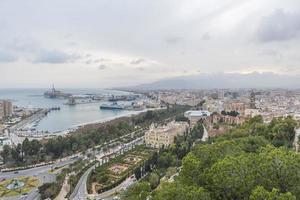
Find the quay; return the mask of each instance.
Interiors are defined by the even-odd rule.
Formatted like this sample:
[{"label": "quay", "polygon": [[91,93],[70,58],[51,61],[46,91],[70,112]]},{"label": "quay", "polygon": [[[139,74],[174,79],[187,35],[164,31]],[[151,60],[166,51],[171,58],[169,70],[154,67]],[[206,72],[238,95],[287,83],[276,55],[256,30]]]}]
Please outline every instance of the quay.
[{"label": "quay", "polygon": [[51,107],[53,108],[41,109],[32,115],[13,125],[9,128],[8,129],[8,133],[7,133],[10,140],[13,145],[17,145],[18,143],[22,143],[26,136],[27,137],[31,137],[44,138],[39,136],[43,134],[44,134],[48,136],[49,138],[50,134],[48,134],[50,133],[37,131],[35,128],[41,120],[51,112],[54,111],[58,111],[62,109],[59,107]]}]

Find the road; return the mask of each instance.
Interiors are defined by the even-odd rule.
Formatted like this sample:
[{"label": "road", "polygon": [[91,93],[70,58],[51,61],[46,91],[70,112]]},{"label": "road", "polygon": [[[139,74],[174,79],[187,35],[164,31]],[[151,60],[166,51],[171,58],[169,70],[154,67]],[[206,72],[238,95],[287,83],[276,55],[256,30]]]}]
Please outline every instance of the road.
[{"label": "road", "polygon": [[95,165],[91,167],[81,176],[81,177],[73,192],[70,197],[71,200],[85,200],[88,194],[87,189],[87,184],[86,186],[88,176],[91,172],[94,168],[95,170]]},{"label": "road", "polygon": [[18,143],[22,143],[23,142],[23,138],[20,137],[15,134],[15,132],[10,132],[8,136],[9,136],[10,139],[12,144],[17,145]]},{"label": "road", "polygon": [[[33,168],[24,170],[20,170],[17,172],[14,171],[10,172],[1,172],[0,175],[0,179],[11,179],[20,177],[25,176],[32,176],[38,178],[41,184],[50,182],[54,182],[56,178],[56,174],[55,173],[51,173],[49,172],[52,168],[57,167],[62,167],[66,165],[70,164],[76,161],[78,159],[73,159],[69,158],[62,161],[56,162],[58,163],[37,167]],[[3,200],[15,200],[19,199],[26,200],[36,200],[40,199],[40,195],[39,194],[38,189],[33,189],[33,190],[29,192],[27,196],[16,196],[7,198],[3,198]]]},{"label": "road", "polygon": [[90,195],[91,197],[99,199],[104,199],[106,200],[113,199],[113,198],[117,192],[123,191],[122,190],[127,188],[135,182],[137,180],[134,178],[130,177],[128,178],[123,182],[119,185],[112,189],[107,191],[100,194],[94,195]]},{"label": "road", "polygon": [[[88,176],[95,167],[95,165],[91,167],[81,176],[81,177],[76,186],[73,192],[70,196],[70,199],[73,200],[85,200],[88,195],[87,188],[87,180]],[[110,154],[114,153],[120,150],[119,149],[118,147],[113,148],[115,149],[111,149],[108,151],[113,153],[108,153]],[[100,156],[101,158],[107,155],[108,154],[103,153],[101,153]]]},{"label": "road", "polygon": [[16,133],[17,130],[20,129],[24,128],[26,125],[31,123],[35,121],[40,118],[43,118],[45,115],[45,110],[43,109],[41,110],[29,117],[12,126],[9,130],[9,137],[12,143],[12,144],[17,145],[18,143],[22,143],[25,138],[26,137],[19,137]]},{"label": "road", "polygon": [[[68,157],[54,164],[43,166],[33,168],[24,170],[20,170],[16,173],[17,172],[0,172],[0,179],[10,179],[17,178],[23,176],[33,176],[39,179],[41,184],[49,182],[55,182],[56,174],[48,172],[53,168],[65,166],[74,162],[80,158],[72,159]],[[92,169],[90,167],[83,175],[80,179],[73,192],[70,199],[82,200],[86,198],[88,194],[86,188],[87,178]],[[138,138],[128,143],[120,145],[116,147],[109,149],[109,154],[102,152],[97,156],[103,157],[120,151],[120,149],[129,148],[130,145],[141,142],[141,138]],[[4,200],[13,200],[17,199],[28,200],[36,200],[41,199],[37,189],[35,189],[28,193],[28,196],[19,196],[7,198],[4,198]],[[134,132],[143,131],[146,129],[140,129]],[[19,137],[15,135],[15,143]],[[80,156],[80,154],[76,154],[75,156]],[[92,152],[92,148],[88,150]],[[129,135],[133,133],[127,134]]]},{"label": "road", "polygon": [[[88,176],[92,170],[92,169],[96,167],[94,166],[90,168],[82,175],[82,176],[78,182],[71,196],[70,195],[70,199],[77,200],[85,200],[87,197],[88,196],[87,187],[86,185]],[[118,152],[120,152],[121,149],[125,149],[129,150],[129,146],[134,144],[135,145],[140,144],[143,142],[142,138],[144,137],[140,137],[126,144],[122,144],[109,150],[110,153],[108,154],[114,154]],[[120,185],[116,187],[125,188],[123,187],[129,184],[125,181]],[[108,155],[102,152],[98,157],[101,158]],[[101,163],[99,164],[104,164],[102,163]]]},{"label": "road", "polygon": [[76,159],[72,159],[70,158],[65,160],[57,162],[57,163],[33,168],[22,170],[17,171],[19,172],[14,171],[8,172],[0,172],[0,179],[4,178],[7,179],[17,178],[23,176],[37,176],[38,174],[46,172],[49,173],[48,171],[55,167],[62,167],[62,166],[70,164],[76,161]]}]

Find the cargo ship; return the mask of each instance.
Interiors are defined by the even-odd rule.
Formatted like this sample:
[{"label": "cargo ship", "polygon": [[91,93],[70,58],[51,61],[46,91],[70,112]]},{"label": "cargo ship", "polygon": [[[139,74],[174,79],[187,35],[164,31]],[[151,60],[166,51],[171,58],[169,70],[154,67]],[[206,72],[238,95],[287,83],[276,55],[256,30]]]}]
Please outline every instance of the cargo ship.
[{"label": "cargo ship", "polygon": [[52,88],[48,91],[45,92],[44,95],[46,98],[67,98],[71,96],[71,94],[64,93],[58,90],[57,91],[53,85]]},{"label": "cargo ship", "polygon": [[104,104],[100,105],[100,109],[107,109],[116,110],[120,110],[125,109],[125,107],[121,105],[119,105],[119,104],[115,102],[116,103]]}]

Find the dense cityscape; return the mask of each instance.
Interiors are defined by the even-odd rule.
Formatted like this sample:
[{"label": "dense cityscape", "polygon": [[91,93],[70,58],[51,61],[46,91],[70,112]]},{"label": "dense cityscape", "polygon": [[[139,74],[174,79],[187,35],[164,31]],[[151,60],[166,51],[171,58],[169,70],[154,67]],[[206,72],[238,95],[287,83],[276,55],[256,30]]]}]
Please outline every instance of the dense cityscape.
[{"label": "dense cityscape", "polygon": [[[1,137],[1,184],[3,188],[0,194],[3,199],[23,198],[32,199],[129,199],[133,198],[144,199],[152,198],[157,199],[165,198],[172,186],[182,179],[187,170],[185,165],[192,165],[188,160],[199,145],[203,148],[219,140],[231,138],[235,142],[242,140],[253,148],[250,152],[258,150],[259,146],[266,146],[269,142],[277,147],[284,146],[292,151],[298,152],[298,140],[300,129],[298,129],[300,94],[298,90],[271,89],[218,89],[216,90],[170,90],[128,91],[124,94],[119,96],[107,95],[70,95],[63,97],[44,94],[42,98],[63,98],[67,106],[75,106],[78,99],[85,104],[100,104],[99,109],[109,110],[132,109],[127,107],[114,107],[118,105],[135,105],[136,113],[132,113],[99,123],[90,123],[60,132],[40,131],[33,128],[44,118],[52,112],[63,112],[60,107],[42,108],[30,108],[15,106],[13,100],[4,99],[0,101]],[[253,122],[269,127],[272,123],[276,131],[269,136],[247,136],[247,132],[253,128]],[[196,190],[193,199],[210,199],[207,189]],[[144,198],[134,197],[134,191],[142,189]],[[221,145],[230,145],[223,142],[217,142]],[[171,187],[166,190],[160,191],[165,187]],[[144,185],[147,181],[151,186]],[[156,192],[150,192],[157,187]],[[103,109],[100,105],[107,105]],[[73,103],[69,105],[70,99]],[[209,157],[214,155],[209,153]]]},{"label": "dense cityscape", "polygon": [[300,44],[300,0],[253,0],[249,1],[233,0],[104,0],[0,0],[0,200],[300,200]]}]

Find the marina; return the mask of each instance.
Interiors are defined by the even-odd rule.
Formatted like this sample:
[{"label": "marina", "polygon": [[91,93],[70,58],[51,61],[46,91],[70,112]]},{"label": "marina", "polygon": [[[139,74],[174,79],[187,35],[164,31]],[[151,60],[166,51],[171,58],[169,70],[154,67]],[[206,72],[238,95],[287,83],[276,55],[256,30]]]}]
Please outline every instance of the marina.
[{"label": "marina", "polygon": [[122,91],[87,89],[66,89],[58,90],[53,87],[51,90],[39,89],[4,89],[0,90],[0,99],[6,99],[7,108],[11,109],[11,115],[4,119],[1,129],[4,134],[0,142],[15,145],[23,142],[27,137],[29,140],[36,139],[44,139],[67,135],[87,126],[107,122],[121,117],[125,117],[141,113],[153,109],[161,109],[160,105],[156,100],[150,99],[145,96]]}]

